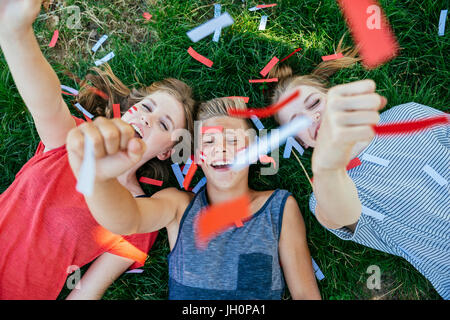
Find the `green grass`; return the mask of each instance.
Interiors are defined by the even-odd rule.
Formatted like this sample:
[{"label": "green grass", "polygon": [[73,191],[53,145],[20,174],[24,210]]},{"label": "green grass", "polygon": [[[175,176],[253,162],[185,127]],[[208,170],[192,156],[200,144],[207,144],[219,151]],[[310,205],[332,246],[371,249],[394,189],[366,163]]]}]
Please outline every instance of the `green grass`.
[{"label": "green grass", "polygon": [[[308,74],[321,60],[321,56],[333,53],[338,41],[347,29],[335,0],[278,1],[278,7],[250,13],[247,9],[261,2],[249,1],[245,7],[241,1],[222,1],[222,11],[228,11],[236,21],[233,25],[223,30],[219,43],[212,42],[210,37],[194,44],[186,37],[186,32],[213,16],[213,1],[150,0],[146,1],[82,1],[66,0],[67,5],[80,6],[82,17],[80,30],[69,30],[65,23],[69,17],[63,10],[53,12],[60,17],[60,38],[56,47],[51,49],[47,46],[55,29],[47,19],[40,18],[34,27],[43,52],[57,72],[63,85],[78,86],[61,72],[66,68],[82,79],[95,60],[114,50],[116,56],[110,63],[114,71],[126,84],[138,86],[169,77],[176,77],[192,85],[197,100],[206,100],[216,97],[233,95],[250,96],[251,107],[267,105],[268,100],[258,85],[248,84],[248,78],[259,78],[259,72],[274,55],[281,58],[300,46],[304,50],[287,61],[297,74]],[[403,259],[379,252],[351,242],[342,241],[320,226],[308,209],[308,201],[311,188],[296,159],[281,159],[279,174],[272,176],[260,176],[258,166],[251,169],[250,186],[258,190],[281,188],[290,190],[297,200],[305,220],[311,254],[327,277],[318,284],[324,299],[440,299],[428,281]],[[381,1],[402,49],[400,55],[390,62],[372,71],[367,71],[360,65],[340,72],[332,78],[332,85],[367,78],[375,79],[377,91],[387,97],[389,107],[412,101],[424,104],[448,112],[449,82],[448,58],[449,46],[448,33],[441,38],[437,34],[440,10],[448,8],[448,3],[430,0],[418,1]],[[33,154],[39,140],[31,119],[17,91],[4,59],[0,54],[0,193],[13,182],[15,175]],[[143,274],[126,274],[120,277],[106,293],[103,299],[167,299],[167,265],[168,243],[165,231],[161,231],[157,241],[151,252]],[[383,288],[379,291],[366,289],[366,269],[375,264],[381,268]],[[213,68],[208,68],[190,58],[186,50],[190,46],[213,61]],[[93,46],[95,33],[97,39],[104,34],[111,36],[94,57],[89,49]],[[264,13],[269,17],[266,31],[258,31],[259,19]],[[300,158],[310,172],[310,150]],[[141,16],[145,10],[153,15],[151,23],[145,23]],[[263,119],[266,128],[277,127],[272,119]],[[351,37],[347,36],[344,43],[352,45]],[[172,177],[169,185],[176,186],[176,180]],[[69,294],[65,288],[59,298]]]}]

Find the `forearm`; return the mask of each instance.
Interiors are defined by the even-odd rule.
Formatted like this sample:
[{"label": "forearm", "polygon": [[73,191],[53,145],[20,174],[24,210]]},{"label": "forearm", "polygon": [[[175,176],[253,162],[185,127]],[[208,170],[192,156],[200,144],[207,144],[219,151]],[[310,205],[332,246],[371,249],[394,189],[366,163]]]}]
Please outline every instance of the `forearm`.
[{"label": "forearm", "polygon": [[141,218],[139,208],[135,200],[128,190],[121,185],[115,178],[101,182],[95,182],[93,193],[90,197],[85,196],[85,199],[92,214],[98,223],[115,234],[128,235],[138,232]]},{"label": "forearm", "polygon": [[361,213],[361,205],[355,184],[348,175],[345,169],[341,169],[337,170],[317,170],[314,174],[313,188],[317,203],[316,210],[316,215],[319,213],[320,218],[333,224],[339,227],[351,225],[357,222]]},{"label": "forearm", "polygon": [[63,102],[61,95],[60,82],[56,74],[43,55],[34,34],[31,26],[27,30],[19,34],[9,34],[7,38],[5,35],[0,36],[0,44],[14,80],[19,91],[26,105],[34,117],[41,118],[50,117],[62,107],[63,103],[54,103],[58,101]]}]

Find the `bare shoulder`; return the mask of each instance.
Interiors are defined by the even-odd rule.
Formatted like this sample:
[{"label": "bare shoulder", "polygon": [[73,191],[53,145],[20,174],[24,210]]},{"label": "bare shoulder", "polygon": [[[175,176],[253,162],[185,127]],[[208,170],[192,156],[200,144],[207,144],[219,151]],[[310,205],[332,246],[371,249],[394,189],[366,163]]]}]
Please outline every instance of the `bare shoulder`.
[{"label": "bare shoulder", "polygon": [[168,202],[172,204],[176,207],[177,215],[181,211],[183,213],[185,209],[189,204],[196,194],[189,192],[183,191],[173,187],[171,187],[162,190],[154,194],[151,198],[157,199],[161,199]]}]

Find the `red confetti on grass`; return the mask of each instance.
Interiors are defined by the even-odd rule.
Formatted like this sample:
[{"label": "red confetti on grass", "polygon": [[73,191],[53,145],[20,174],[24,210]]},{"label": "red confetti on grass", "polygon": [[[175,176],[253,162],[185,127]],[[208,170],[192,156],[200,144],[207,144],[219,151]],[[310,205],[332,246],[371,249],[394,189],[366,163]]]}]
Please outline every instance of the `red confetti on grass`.
[{"label": "red confetti on grass", "polygon": [[287,56],[280,61],[281,62],[285,61],[286,60],[292,56],[296,53],[300,51],[301,50],[303,49],[299,48],[297,49]]},{"label": "red confetti on grass", "polygon": [[145,177],[141,177],[139,180],[139,182],[143,183],[157,186],[161,186],[163,185],[163,181],[153,179]]},{"label": "red confetti on grass", "polygon": [[251,109],[244,110],[230,109],[227,111],[230,116],[250,118],[252,116],[256,116],[262,118],[264,118],[272,116],[287,104],[299,97],[301,91],[297,90],[286,98],[278,103],[265,108]]},{"label": "red confetti on grass", "polygon": [[425,129],[436,125],[443,124],[448,124],[450,117],[447,115],[441,115],[443,116],[438,116],[426,119],[420,120],[411,121],[390,123],[389,124],[373,126],[374,131],[378,135],[391,135],[411,133]]},{"label": "red confetti on grass", "polygon": [[255,79],[249,80],[249,83],[259,83],[274,82],[278,82],[278,78],[271,78],[267,79]]},{"label": "red confetti on grass", "polygon": [[152,17],[152,15],[147,12],[145,12],[144,11],[143,16],[148,22]]},{"label": "red confetti on grass", "polygon": [[338,59],[343,58],[343,54],[341,53],[336,53],[338,54],[334,54],[326,56],[322,56],[322,60],[325,61],[335,60]]},{"label": "red confetti on grass", "polygon": [[273,7],[278,5],[276,4],[269,4],[265,5],[266,4],[262,5],[257,5],[256,8],[260,9]]},{"label": "red confetti on grass", "polygon": [[266,66],[261,70],[260,74],[264,77],[268,74],[273,67],[279,62],[279,60],[275,55]]},{"label": "red confetti on grass", "polygon": [[109,100],[109,96],[107,94],[100,90],[85,83],[87,82],[84,80],[79,79],[76,75],[72,74],[70,71],[66,70],[63,72],[78,83],[80,87],[82,87],[86,84],[86,88],[91,91],[95,94],[99,96],[105,100]]},{"label": "red confetti on grass", "polygon": [[57,30],[59,29],[55,30],[53,36],[49,45],[50,49],[51,48],[55,47],[59,36],[59,30]]},{"label": "red confetti on grass", "polygon": [[250,217],[250,199],[248,193],[242,196],[233,200],[208,207],[202,210],[196,218],[195,225],[197,226],[196,235],[196,246],[203,249],[208,245],[209,241],[219,234],[234,226],[239,227],[243,227],[243,222]]},{"label": "red confetti on grass", "polygon": [[388,61],[397,55],[399,47],[388,21],[383,12],[381,7],[377,1],[373,0],[337,0],[345,17],[348,26],[352,33],[354,40],[359,48],[359,53],[366,68],[371,69],[376,67]]},{"label": "red confetti on grass", "polygon": [[72,96],[77,96],[75,94],[69,93],[62,90],[62,94]]},{"label": "red confetti on grass", "polygon": [[189,186],[198,168],[198,165],[194,162],[192,162],[186,175],[183,182],[183,186],[185,190],[189,190]]},{"label": "red confetti on grass", "polygon": [[204,64],[209,67],[212,67],[213,63],[212,61],[198,53],[191,47],[188,48],[188,53],[196,60]]}]

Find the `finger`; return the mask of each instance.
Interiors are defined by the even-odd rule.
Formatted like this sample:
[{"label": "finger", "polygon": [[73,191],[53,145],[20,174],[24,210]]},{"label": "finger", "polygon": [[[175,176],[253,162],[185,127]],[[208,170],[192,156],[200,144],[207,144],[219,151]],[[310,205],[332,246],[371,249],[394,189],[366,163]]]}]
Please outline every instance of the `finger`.
[{"label": "finger", "polygon": [[352,112],[339,112],[336,116],[336,122],[340,125],[346,126],[365,125],[376,125],[379,121],[380,117],[378,112],[374,111],[356,111]]},{"label": "finger", "polygon": [[94,146],[94,152],[96,159],[103,158],[106,154],[105,146],[104,145],[103,138],[99,130],[93,123],[90,123],[86,124],[85,122],[85,125],[79,127],[85,136],[85,138],[90,138]]},{"label": "finger", "polygon": [[94,121],[94,125],[97,127],[101,134],[103,139],[106,152],[109,155],[113,155],[119,151],[120,143],[120,131],[112,121],[105,118],[99,118]]},{"label": "finger", "polygon": [[339,96],[334,96],[330,98],[329,105],[333,110],[343,110],[347,111],[358,110],[379,110],[383,102],[382,98],[379,94],[375,93],[367,94],[353,96],[345,96],[347,97]]},{"label": "finger", "polygon": [[69,153],[72,153],[77,155],[81,158],[83,158],[84,154],[84,136],[82,132],[79,128],[75,128],[75,129],[70,130],[67,136],[66,141],[66,147]]},{"label": "finger", "polygon": [[372,127],[367,125],[365,126],[345,127],[338,130],[337,135],[339,137],[339,141],[343,143],[353,143],[361,141],[369,141],[374,138],[375,134],[375,133]]},{"label": "finger", "polygon": [[124,121],[120,119],[112,119],[113,123],[119,131],[120,133],[120,149],[122,150],[126,150],[128,145],[129,141],[134,138],[135,132],[132,126]]},{"label": "finger", "polygon": [[128,156],[132,162],[136,163],[140,161],[141,160],[146,148],[145,142],[141,140],[143,139],[135,138],[134,138],[129,141],[127,148],[127,152]]},{"label": "finger", "polygon": [[376,85],[373,80],[367,79],[368,80],[363,80],[336,86],[331,88],[328,92],[329,95],[352,96],[355,95],[359,95],[363,94],[372,93],[375,91]]}]

